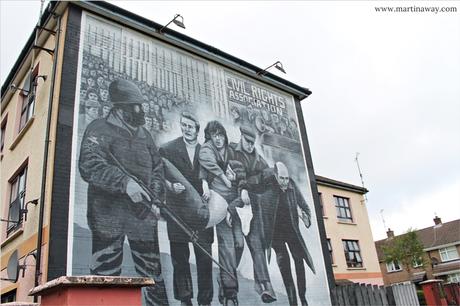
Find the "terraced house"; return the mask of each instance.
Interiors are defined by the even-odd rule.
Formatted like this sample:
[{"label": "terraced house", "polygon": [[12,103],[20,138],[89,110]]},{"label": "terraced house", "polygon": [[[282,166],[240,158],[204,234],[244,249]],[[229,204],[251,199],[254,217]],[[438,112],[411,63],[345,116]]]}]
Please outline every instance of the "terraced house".
[{"label": "terraced house", "polygon": [[390,228],[387,232],[387,238],[375,242],[378,254],[379,261],[385,285],[409,282],[417,284],[425,280],[434,279],[438,279],[442,280],[446,283],[460,283],[460,220],[456,220],[445,223],[439,217],[435,217],[433,226],[422,229],[416,231],[418,238],[422,244],[425,252],[423,260],[418,261],[413,264],[411,271],[407,271],[397,262],[386,263],[383,251],[383,246],[396,237]]}]

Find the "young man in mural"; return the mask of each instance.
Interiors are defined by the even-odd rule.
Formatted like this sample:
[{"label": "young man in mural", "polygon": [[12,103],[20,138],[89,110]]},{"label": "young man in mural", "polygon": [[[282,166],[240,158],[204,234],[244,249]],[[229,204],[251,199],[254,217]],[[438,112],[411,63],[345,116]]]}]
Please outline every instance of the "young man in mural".
[{"label": "young man in mural", "polygon": [[261,187],[263,180],[263,171],[269,167],[263,157],[255,149],[256,134],[253,127],[244,124],[240,128],[241,137],[239,143],[231,143],[230,146],[234,152],[235,159],[243,164],[246,174],[246,180],[240,181],[239,186],[241,190],[241,199],[244,205],[251,205],[252,213],[253,216],[250,225],[249,233],[245,236],[253,261],[254,269],[255,287],[263,302],[268,303],[276,301],[276,296],[270,281],[265,253],[265,250],[262,244],[262,223],[261,212],[258,201],[251,201],[251,197],[255,196],[256,189]]},{"label": "young man in mural", "polygon": [[168,305],[165,287],[161,272],[157,224],[158,206],[164,198],[164,178],[161,158],[151,136],[143,126],[145,120],[141,105],[143,98],[137,86],[127,80],[114,80],[109,87],[110,99],[113,105],[108,117],[95,120],[87,127],[82,140],[79,161],[79,168],[82,179],[88,183],[87,200],[87,221],[92,234],[92,251],[91,274],[100,275],[122,275],[123,248],[125,236],[128,240],[136,271],[140,276],[151,277],[155,282],[155,286],[146,288],[144,295],[147,305]]},{"label": "young man in mural", "polygon": [[[181,136],[163,145],[159,151],[162,157],[168,159],[181,173],[198,193],[200,196],[203,192],[201,182],[199,175],[199,165],[198,156],[201,146],[198,140],[198,135],[200,128],[200,124],[197,118],[192,113],[186,112],[182,112],[180,119]],[[189,245],[191,239],[175,222],[167,222],[168,235],[170,243],[171,257],[174,271],[173,272],[174,295],[175,299],[180,300],[182,305],[192,305],[193,291],[192,279],[189,261],[190,254]],[[198,292],[197,301],[199,305],[210,305],[213,297],[212,264],[212,259],[198,247],[194,247],[196,260],[197,272]],[[167,198],[168,205],[181,205],[185,196],[181,196],[186,192],[186,187],[179,182],[166,180],[166,187],[173,196]],[[198,232],[199,243],[210,254],[212,254],[212,246],[214,235],[213,227]]]},{"label": "young man in mural", "polygon": [[232,204],[239,197],[238,182],[240,180],[245,179],[244,169],[241,163],[234,161],[233,150],[229,147],[227,134],[223,125],[217,121],[209,121],[205,129],[205,142],[201,148],[199,155],[200,169],[200,176],[203,186],[203,196],[205,200],[209,199],[212,190],[224,198],[229,205],[227,218],[216,225],[216,231],[218,242],[218,246],[219,262],[231,275],[222,269],[218,278],[219,288],[219,300],[226,306],[238,305],[238,292],[237,269],[239,263],[242,255],[244,245],[243,236],[241,229],[241,223]]},{"label": "young man in mural", "polygon": [[306,291],[306,281],[304,264],[304,260],[315,274],[315,270],[311,256],[303,239],[300,232],[298,219],[300,217],[307,228],[309,228],[311,224],[310,210],[294,181],[290,177],[287,167],[281,162],[276,162],[274,168],[274,175],[268,179],[264,196],[267,202],[272,205],[262,206],[262,213],[264,220],[264,237],[271,237],[271,241],[267,241],[275,251],[277,261],[286,290],[290,305],[297,305],[297,301],[296,290],[292,276],[291,270],[290,257],[286,245],[288,245],[295,265],[297,280],[297,288],[302,306],[308,305],[305,297]]}]

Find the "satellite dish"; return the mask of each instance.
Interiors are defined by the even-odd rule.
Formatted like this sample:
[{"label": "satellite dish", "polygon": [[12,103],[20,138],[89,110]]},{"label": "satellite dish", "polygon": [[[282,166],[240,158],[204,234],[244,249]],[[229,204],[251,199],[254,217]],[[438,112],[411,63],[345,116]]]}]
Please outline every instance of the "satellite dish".
[{"label": "satellite dish", "polygon": [[18,259],[18,252],[16,249],[11,255],[8,261],[7,270],[8,279],[4,279],[12,282],[15,283],[17,282],[19,275],[19,271],[20,267]]}]

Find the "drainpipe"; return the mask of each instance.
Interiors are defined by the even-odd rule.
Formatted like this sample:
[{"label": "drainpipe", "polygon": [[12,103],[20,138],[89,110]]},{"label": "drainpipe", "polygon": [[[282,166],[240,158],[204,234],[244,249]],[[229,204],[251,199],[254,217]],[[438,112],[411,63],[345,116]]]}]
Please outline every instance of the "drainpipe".
[{"label": "drainpipe", "polygon": [[[61,28],[61,16],[54,15],[54,18],[58,18],[56,36],[55,35],[56,42],[54,52],[53,68],[51,80],[49,100],[48,105],[47,124],[45,134],[45,144],[43,160],[42,179],[41,191],[40,198],[40,205],[38,226],[37,251],[36,263],[35,278],[35,287],[39,286],[39,279],[42,273],[41,272],[42,239],[43,232],[45,195],[46,187],[46,183],[48,160],[48,156],[50,140],[50,133],[52,109],[54,93],[56,70],[57,70],[58,52]],[[34,303],[37,303],[38,299],[38,296],[34,296]]]}]

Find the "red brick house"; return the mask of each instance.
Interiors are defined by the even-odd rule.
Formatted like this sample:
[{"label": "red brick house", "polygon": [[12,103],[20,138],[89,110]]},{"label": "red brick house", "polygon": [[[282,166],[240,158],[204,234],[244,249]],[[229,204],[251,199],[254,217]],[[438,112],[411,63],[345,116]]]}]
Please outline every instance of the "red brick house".
[{"label": "red brick house", "polygon": [[452,221],[446,223],[442,223],[440,217],[434,217],[434,226],[421,229],[416,231],[418,237],[424,247],[425,254],[423,260],[414,263],[410,273],[407,271],[397,262],[386,263],[383,251],[383,247],[392,239],[396,237],[390,228],[387,232],[387,238],[375,242],[378,257],[383,278],[385,285],[408,282],[418,283],[424,280],[431,279],[441,279],[448,283],[460,283],[460,219]]}]

